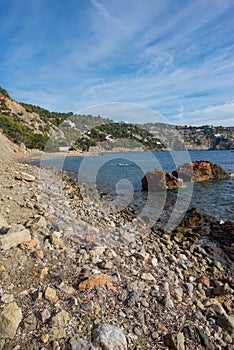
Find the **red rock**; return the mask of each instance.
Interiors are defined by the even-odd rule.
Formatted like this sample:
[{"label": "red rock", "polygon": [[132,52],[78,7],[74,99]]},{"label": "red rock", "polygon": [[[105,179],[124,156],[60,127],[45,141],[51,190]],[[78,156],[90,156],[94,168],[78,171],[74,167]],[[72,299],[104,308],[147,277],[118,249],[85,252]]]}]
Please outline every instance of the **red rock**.
[{"label": "red rock", "polygon": [[187,182],[198,182],[214,180],[221,180],[230,178],[230,174],[225,171],[222,167],[217,164],[214,164],[208,161],[200,161],[188,162],[181,166],[175,171],[171,172],[176,178],[180,178]]},{"label": "red rock", "polygon": [[110,278],[108,275],[104,274],[93,274],[85,280],[79,283],[78,286],[78,290],[82,290],[91,289],[95,287],[96,286],[107,286],[107,288],[111,290],[115,290],[116,289],[110,282]]},{"label": "red rock", "polygon": [[210,281],[209,278],[204,275],[203,275],[199,277],[197,281],[203,285],[207,287],[211,286],[210,285]]}]

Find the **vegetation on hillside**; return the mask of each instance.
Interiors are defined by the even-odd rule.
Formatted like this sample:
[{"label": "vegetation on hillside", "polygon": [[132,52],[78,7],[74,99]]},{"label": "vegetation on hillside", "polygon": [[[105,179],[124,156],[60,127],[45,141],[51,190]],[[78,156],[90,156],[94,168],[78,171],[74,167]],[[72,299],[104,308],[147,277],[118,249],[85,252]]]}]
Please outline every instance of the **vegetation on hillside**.
[{"label": "vegetation on hillside", "polygon": [[131,142],[126,142],[130,140],[135,141],[134,145],[142,146],[146,148],[146,149],[157,150],[164,148],[164,146],[157,137],[156,138],[150,133],[144,129],[132,124],[120,123],[111,122],[107,124],[96,127],[85,133],[79,138],[75,141],[74,148],[78,148],[84,151],[88,151],[90,147],[95,146],[102,142],[109,142],[110,146],[112,144],[116,146],[116,141],[120,139],[123,147],[131,146]]},{"label": "vegetation on hillside", "polygon": [[92,147],[104,143],[108,146],[110,150],[118,147],[129,148],[137,147],[141,146],[151,150],[170,149],[176,150],[193,149],[234,149],[234,127],[224,127],[220,126],[216,127],[207,125],[199,127],[189,126],[174,126],[169,124],[157,123],[148,123],[143,125],[134,125],[121,122],[116,123],[109,119],[105,119],[100,116],[86,115],[78,115],[71,112],[67,113],[52,112],[41,107],[25,103],[17,103],[11,99],[7,91],[0,87],[0,129],[13,141],[17,143],[23,143],[29,148],[35,148],[48,151],[58,151],[60,146],[65,146],[86,151]]},{"label": "vegetation on hillside", "polygon": [[6,90],[0,86],[0,95],[10,98],[9,94],[8,94],[7,90]]},{"label": "vegetation on hillside", "polygon": [[51,112],[49,110],[42,108],[41,107],[32,105],[33,104],[20,103],[25,109],[27,112],[32,113],[37,113],[43,121],[47,123],[49,122],[55,125],[55,126],[59,126],[62,122],[72,116],[74,114],[71,112],[67,113]]}]

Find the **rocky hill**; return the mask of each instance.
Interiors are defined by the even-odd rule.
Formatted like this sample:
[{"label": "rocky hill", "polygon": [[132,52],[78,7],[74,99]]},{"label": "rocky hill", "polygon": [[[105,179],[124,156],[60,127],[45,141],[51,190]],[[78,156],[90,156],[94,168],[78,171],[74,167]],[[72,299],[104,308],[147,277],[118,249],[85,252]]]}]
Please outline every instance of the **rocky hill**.
[{"label": "rocky hill", "polygon": [[167,150],[198,149],[230,149],[234,148],[234,126],[229,128],[208,126],[195,127],[191,126],[176,126],[161,123],[137,125],[129,124],[122,122],[116,123],[109,119],[105,119],[100,116],[84,115],[78,115],[71,112],[65,113],[51,112],[43,108],[29,104],[23,103],[19,103],[10,98],[6,90],[0,88],[0,130],[18,145],[23,144],[29,149],[34,148],[44,150],[48,152],[57,151],[62,147],[68,149],[78,149],[82,151],[86,151],[93,147],[106,150],[133,149]]}]

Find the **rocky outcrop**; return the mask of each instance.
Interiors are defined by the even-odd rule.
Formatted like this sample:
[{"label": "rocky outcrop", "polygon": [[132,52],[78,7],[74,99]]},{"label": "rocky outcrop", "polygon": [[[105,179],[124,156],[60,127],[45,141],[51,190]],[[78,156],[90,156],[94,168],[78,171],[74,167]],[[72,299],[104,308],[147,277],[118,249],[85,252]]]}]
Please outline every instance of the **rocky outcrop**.
[{"label": "rocky outcrop", "polygon": [[222,180],[230,178],[230,174],[225,171],[220,165],[211,163],[212,162],[206,161],[201,161],[203,160],[199,161],[188,162],[181,166],[176,170],[172,172],[172,176],[173,174],[176,178],[180,178],[184,180],[182,181],[189,182],[198,182],[216,180]]},{"label": "rocky outcrop", "polygon": [[155,170],[147,172],[145,176],[142,179],[142,186],[144,190],[151,190],[153,191],[169,189],[175,189],[179,187],[179,183],[178,179],[174,176],[160,169],[155,169]]}]

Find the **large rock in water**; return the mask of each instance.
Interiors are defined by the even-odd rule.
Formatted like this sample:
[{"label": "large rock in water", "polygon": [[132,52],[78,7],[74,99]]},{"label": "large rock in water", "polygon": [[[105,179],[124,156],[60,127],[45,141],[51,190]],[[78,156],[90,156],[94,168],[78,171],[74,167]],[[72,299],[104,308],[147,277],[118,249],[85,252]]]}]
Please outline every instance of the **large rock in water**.
[{"label": "large rock in water", "polygon": [[230,174],[225,171],[220,165],[211,163],[212,162],[206,161],[201,161],[203,160],[199,161],[188,162],[181,166],[176,170],[172,172],[172,176],[173,174],[176,178],[180,178],[184,180],[182,181],[189,182],[198,182],[214,180],[222,180],[230,178]]},{"label": "large rock in water", "polygon": [[155,170],[147,172],[145,176],[142,179],[142,186],[144,190],[152,190],[152,191],[156,190],[175,189],[179,187],[179,183],[178,179],[174,176],[160,169],[155,169]]}]

